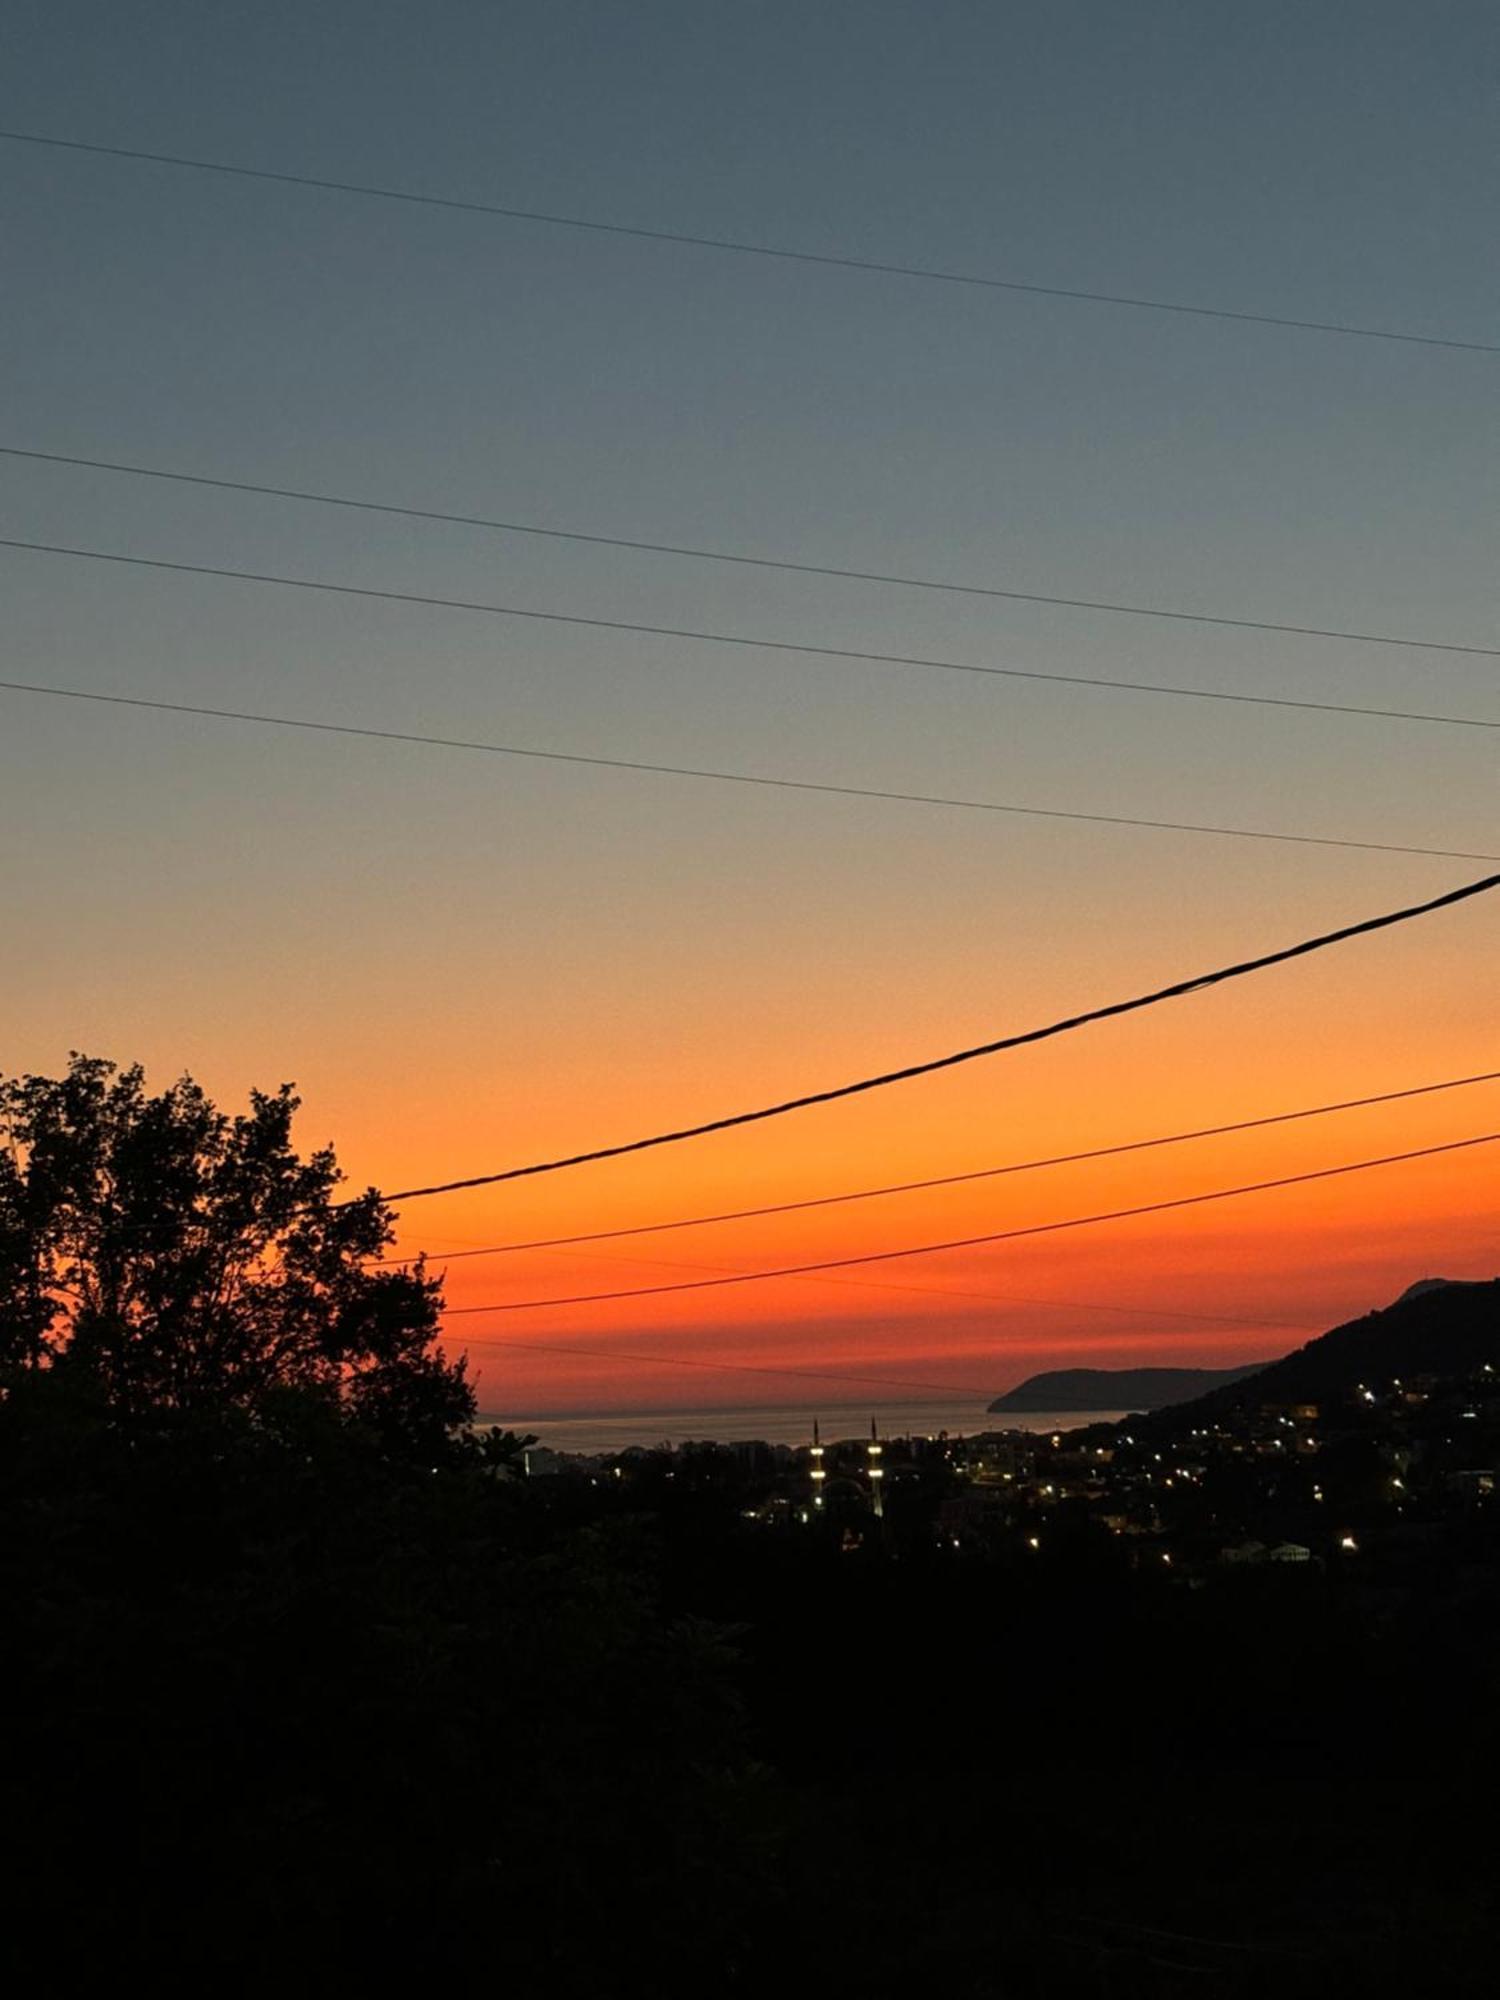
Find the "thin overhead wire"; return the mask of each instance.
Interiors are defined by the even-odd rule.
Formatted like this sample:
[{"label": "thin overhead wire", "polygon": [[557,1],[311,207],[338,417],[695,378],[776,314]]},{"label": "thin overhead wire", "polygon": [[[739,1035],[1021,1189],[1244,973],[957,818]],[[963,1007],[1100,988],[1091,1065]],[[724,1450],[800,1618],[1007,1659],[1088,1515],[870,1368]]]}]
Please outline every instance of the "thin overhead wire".
[{"label": "thin overhead wire", "polygon": [[[1284,1317],[1269,1318],[1259,1315],[1227,1314],[1157,1306],[1132,1306],[1119,1303],[1033,1295],[1000,1294],[970,1287],[934,1286],[884,1280],[815,1277],[807,1281],[825,1285],[939,1299],[965,1304],[974,1303],[1011,1307],[1020,1306],[1051,1311],[1086,1312],[1149,1320],[1174,1319],[1201,1325],[1207,1323],[1244,1327],[1292,1328],[1296,1323]],[[564,1254],[589,1254],[611,1261],[653,1263],[668,1268],[724,1271],[726,1267],[612,1256],[607,1252],[570,1251]],[[434,1254],[426,1258],[405,1258],[386,1260],[382,1268],[401,1268],[421,1262],[442,1267],[450,1260]]]},{"label": "thin overhead wire", "polygon": [[[1007,1294],[964,1288],[912,1284],[907,1282],[815,1274],[795,1282],[842,1290],[855,1289],[957,1302],[1091,1312],[1155,1321],[1165,1318],[1200,1324],[1212,1323],[1245,1327],[1254,1326],[1288,1330],[1295,1324],[1285,1318],[1220,1314],[1146,1306],[1135,1306]],[[651,1268],[718,1274],[734,1270],[734,1266],[630,1255],[619,1251],[571,1249],[556,1254],[612,1264],[624,1263]],[[388,1260],[385,1269],[423,1261],[418,1259]],[[431,1263],[442,1264],[442,1258],[432,1258]]]},{"label": "thin overhead wire", "polygon": [[1158,683],[831,646],[567,613],[211,565],[135,555],[13,537],[0,537],[0,547],[26,552],[345,597],[594,630],[602,630],[778,654],[1185,699],[1233,703],[1255,707],[1371,717],[1387,721],[1500,730],[1500,719],[1189,687],[1173,683]]},{"label": "thin overhead wire", "polygon": [[903,1258],[936,1254],[1121,1221],[1334,1178],[1362,1171],[1448,1154],[1500,1141],[1500,1131],[1302,1173],[1051,1222],[765,1270],[743,1272],[647,1286],[547,1298],[497,1302],[444,1309],[444,1319],[488,1312],[515,1312],[600,1303],[800,1277],[829,1270],[851,1268]]},{"label": "thin overhead wire", "polygon": [[1105,1020],[1136,1012],[1280,965],[1354,939],[1406,923],[1500,888],[1500,874],[1492,874],[1430,899],[1323,933],[1279,950],[1200,974],[1133,998],[1106,1004],[1032,1029],[847,1083],[705,1122],[559,1158],[427,1186],[398,1190],[384,1197],[389,1201],[412,1200],[549,1173],[697,1138],[872,1091],[1059,1036]]},{"label": "thin overhead wire", "polygon": [[430,1254],[430,1261],[444,1264],[469,1258],[564,1248],[836,1206],[1010,1176],[1067,1165],[1085,1163],[1423,1097],[1500,1080],[1500,1071],[1487,1072],[1259,1117],[957,1173],[796,1200],[569,1235],[527,1239]]},{"label": "thin overhead wire", "polygon": [[1482,353],[1500,353],[1500,344],[1354,323],[1193,304],[1089,288],[1057,286],[959,270],[791,248],[714,235],[627,224],[360,182],[254,167],[184,155],[77,140],[6,128],[0,138],[12,143],[464,213],[557,228],[888,277],[1346,337]]},{"label": "thin overhead wire", "polygon": [[344,737],[471,752],[550,763],[772,789],[1076,823],[1119,826],[1143,830],[1314,847],[1480,861],[1500,860],[1500,853],[1359,840],[1353,838],[1167,820],[881,788],[562,751],[317,720],[31,682],[0,680],[2,691]]},{"label": "thin overhead wire", "polygon": [[218,476],[0,444],[0,456],[236,493],[523,536],[821,578],[1214,627],[1499,659],[1500,647],[1338,627],[1316,626],[1026,590],[822,564],[561,528]]}]

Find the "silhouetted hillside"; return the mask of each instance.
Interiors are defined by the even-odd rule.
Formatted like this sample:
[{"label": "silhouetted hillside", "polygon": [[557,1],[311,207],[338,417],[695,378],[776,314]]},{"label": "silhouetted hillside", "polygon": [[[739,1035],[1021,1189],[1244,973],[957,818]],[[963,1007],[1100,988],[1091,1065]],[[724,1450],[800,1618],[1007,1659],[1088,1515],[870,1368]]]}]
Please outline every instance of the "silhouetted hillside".
[{"label": "silhouetted hillside", "polygon": [[1087,1368],[1044,1371],[1030,1377],[986,1406],[990,1413],[1004,1412],[1141,1410],[1146,1412],[1181,1403],[1260,1371],[1270,1364],[1258,1362],[1229,1369],[1154,1367],[1118,1369]]},{"label": "silhouetted hillside", "polygon": [[1500,1368],[1500,1279],[1485,1281],[1421,1281],[1388,1306],[1336,1327],[1270,1366],[1157,1416],[1156,1423],[1173,1430],[1221,1417],[1225,1412],[1261,1403],[1321,1402],[1354,1393],[1361,1383],[1468,1373],[1488,1362]]}]

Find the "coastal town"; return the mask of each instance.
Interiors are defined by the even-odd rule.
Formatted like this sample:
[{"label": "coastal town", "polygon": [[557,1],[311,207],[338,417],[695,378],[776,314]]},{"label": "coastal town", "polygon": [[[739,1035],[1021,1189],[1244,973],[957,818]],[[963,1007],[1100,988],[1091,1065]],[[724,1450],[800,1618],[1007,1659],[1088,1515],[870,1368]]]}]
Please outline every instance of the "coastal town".
[{"label": "coastal town", "polygon": [[1316,1397],[1275,1392],[1274,1369],[1191,1403],[1069,1431],[982,1428],[969,1435],[882,1435],[873,1419],[869,1434],[825,1439],[812,1418],[806,1445],[701,1442],[573,1457],[532,1445],[525,1457],[530,1478],[563,1480],[626,1506],[708,1505],[734,1517],[745,1534],[812,1537],[851,1557],[909,1559],[923,1554],[1006,1565],[1086,1562],[1165,1569],[1191,1589],[1227,1572],[1273,1565],[1358,1580],[1420,1562],[1490,1531],[1500,1512],[1500,1315],[1496,1315],[1494,1357],[1463,1367],[1335,1382]]}]

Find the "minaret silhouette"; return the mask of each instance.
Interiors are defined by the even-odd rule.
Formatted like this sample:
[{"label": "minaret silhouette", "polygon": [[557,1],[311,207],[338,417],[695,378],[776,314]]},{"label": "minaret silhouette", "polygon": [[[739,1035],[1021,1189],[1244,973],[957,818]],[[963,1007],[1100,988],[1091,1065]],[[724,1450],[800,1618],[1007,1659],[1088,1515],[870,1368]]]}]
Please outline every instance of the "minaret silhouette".
[{"label": "minaret silhouette", "polygon": [[872,1414],[870,1430],[871,1441],[867,1448],[868,1467],[873,1511],[877,1519],[883,1519],[883,1468],[881,1464],[882,1446],[878,1440],[875,1418]]},{"label": "minaret silhouette", "polygon": [[824,1449],[821,1444],[818,1421],[815,1417],[813,1424],[813,1441],[811,1449],[812,1466],[810,1475],[812,1484],[812,1504],[815,1509],[820,1510],[824,1507],[823,1489],[826,1473],[823,1464]]}]

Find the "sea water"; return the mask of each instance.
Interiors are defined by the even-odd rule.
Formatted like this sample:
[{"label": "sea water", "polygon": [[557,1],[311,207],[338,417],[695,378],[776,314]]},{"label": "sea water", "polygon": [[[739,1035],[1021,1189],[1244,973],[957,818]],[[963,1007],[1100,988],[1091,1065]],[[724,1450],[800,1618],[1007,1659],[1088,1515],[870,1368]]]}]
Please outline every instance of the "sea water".
[{"label": "sea water", "polygon": [[1007,1429],[1044,1433],[1115,1420],[1123,1411],[986,1412],[983,1402],[966,1398],[910,1400],[874,1403],[808,1402],[758,1406],[698,1406],[664,1409],[516,1415],[511,1412],[481,1412],[479,1422],[531,1434],[551,1450],[589,1455],[697,1441],[737,1442],[755,1440],[794,1446],[810,1443],[815,1417],[824,1442],[868,1436],[872,1417],[881,1438],[973,1435]]}]

